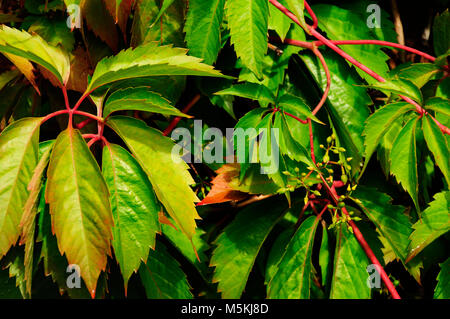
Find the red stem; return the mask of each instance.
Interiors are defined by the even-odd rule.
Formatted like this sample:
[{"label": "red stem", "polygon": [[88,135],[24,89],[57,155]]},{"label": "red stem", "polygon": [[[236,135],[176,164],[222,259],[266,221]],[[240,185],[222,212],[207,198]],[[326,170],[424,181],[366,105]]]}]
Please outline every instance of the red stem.
[{"label": "red stem", "polygon": [[43,118],[42,117],[41,124],[41,125],[48,120],[56,116],[63,114],[67,114],[71,111],[67,110],[59,110],[61,111],[57,111],[49,114]]},{"label": "red stem", "polygon": [[315,14],[307,2],[305,2],[304,5],[307,11],[311,17],[312,21],[313,21],[313,25],[311,27],[312,29],[316,29],[318,25],[318,20]]},{"label": "red stem", "polygon": [[[394,299],[399,299],[400,297],[391,281],[369,246],[361,233],[354,223],[350,219],[349,224],[352,228],[356,238],[372,263],[378,266],[378,270],[383,281]],[[334,44],[312,28],[310,27],[308,31],[319,40],[330,48],[353,64],[361,69],[376,79],[381,82],[386,82],[383,78],[368,68],[357,61],[352,57],[344,52]],[[301,25],[297,18],[287,9],[276,0],[269,0],[271,3],[300,26]],[[337,205],[338,203],[338,197],[336,191],[329,186],[320,172],[318,173],[329,194]],[[312,129],[311,120],[308,119],[311,150],[311,154],[314,164],[316,164],[314,152],[313,134]],[[345,207],[341,209],[348,217],[349,215]],[[305,6],[309,5],[305,0]],[[313,203],[311,203],[311,207],[313,207]],[[312,46],[311,49],[315,49]]]},{"label": "red stem", "polygon": [[314,142],[313,137],[312,124],[311,119],[308,119],[309,131],[310,144],[311,156],[313,163],[316,164],[316,160],[314,150]]},{"label": "red stem", "polygon": [[85,99],[93,92],[93,90],[91,91],[86,93],[82,95],[73,108],[73,111],[76,111],[84,100]]},{"label": "red stem", "polygon": [[[388,290],[394,299],[401,299],[395,287],[373,252],[359,229],[353,221],[349,219],[348,223],[352,228],[353,232],[361,247],[362,247],[372,264],[376,265],[381,278],[386,286]],[[328,192],[331,196],[336,205],[338,202],[338,196],[335,190],[328,185],[325,180],[321,174],[319,174]],[[346,216],[350,216],[346,208],[344,207],[341,209]]]},{"label": "red stem", "polygon": [[67,90],[65,86],[63,86],[62,89],[63,94],[66,108],[68,110],[70,110],[70,106],[68,97]]},{"label": "red stem", "polygon": [[[330,40],[333,44],[338,45],[362,45],[366,44],[371,45],[376,45],[392,47],[416,54],[425,58],[433,62],[437,59],[436,58],[426,53],[410,47],[391,42],[384,41],[378,40]],[[283,43],[297,46],[305,48],[311,49],[313,44],[318,47],[324,45],[323,41],[318,41],[310,42],[302,41],[291,39],[286,38]]]},{"label": "red stem", "polygon": [[322,97],[318,104],[314,109],[312,112],[313,115],[316,115],[326,101],[330,89],[331,83],[331,77],[329,69],[323,56],[320,52],[315,46],[312,50],[315,55],[317,56],[321,63],[324,69],[326,76],[327,83]]},{"label": "red stem", "polygon": [[84,112],[73,109],[72,108],[71,113],[78,115],[86,116],[87,117],[98,122],[102,122],[105,120],[101,117],[99,117],[94,115],[90,113]]},{"label": "red stem", "polygon": [[[167,128],[163,131],[163,135],[165,136],[169,135],[176,126],[181,119],[181,117],[175,117],[171,122]],[[188,104],[182,111],[183,113],[187,113],[198,101],[201,97],[200,93],[199,95],[198,93]]]},{"label": "red stem", "polygon": [[[283,111],[285,115],[286,115],[293,118],[303,124],[307,124],[308,122],[308,120],[303,120],[296,116],[290,113],[286,112]],[[281,110],[277,108],[273,109],[276,111],[280,111]]]},{"label": "red stem", "polygon": [[87,118],[89,119],[84,120],[76,125],[77,129],[81,129],[91,122],[95,121],[91,118]]},{"label": "red stem", "polygon": [[428,114],[434,121],[439,127],[444,134],[450,135],[450,129],[445,126],[438,121],[437,119],[432,116],[433,115]]},{"label": "red stem", "polygon": [[[342,57],[374,78],[380,82],[385,82],[386,80],[382,77],[373,71],[369,68],[359,62],[351,56],[346,53],[341,49],[334,44],[334,43],[323,36],[314,29],[310,27],[308,32],[322,43],[334,51]],[[277,1],[275,0],[269,0],[271,4],[272,4],[276,7],[297,24],[302,27],[299,21],[293,13],[291,12]],[[411,99],[407,97],[400,95],[400,97],[410,104],[414,105],[416,109],[419,114],[423,114],[427,111],[421,107],[421,106]],[[444,134],[448,134],[449,129],[442,125],[439,126]],[[305,0],[305,5],[307,3]]]}]

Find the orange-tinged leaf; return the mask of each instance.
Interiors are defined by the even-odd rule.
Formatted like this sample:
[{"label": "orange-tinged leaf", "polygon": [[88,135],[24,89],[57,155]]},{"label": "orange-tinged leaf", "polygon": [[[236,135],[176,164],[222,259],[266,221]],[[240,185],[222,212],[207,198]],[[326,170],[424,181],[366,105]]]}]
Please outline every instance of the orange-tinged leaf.
[{"label": "orange-tinged leaf", "polygon": [[32,176],[38,161],[38,151],[39,125],[42,118],[25,118],[18,121],[14,122],[3,131],[0,136],[0,258],[6,254],[11,246],[16,243],[21,231],[19,225],[23,212],[23,208],[27,200],[29,192],[27,186]]},{"label": "orange-tinged leaf", "polygon": [[231,201],[238,201],[246,198],[248,196],[244,193],[236,190],[231,187],[230,184],[231,181],[239,178],[239,164],[225,164],[220,168],[216,171],[218,175],[212,180],[212,186],[211,190],[208,194],[202,201],[197,204],[197,206],[202,205],[221,203]]},{"label": "orange-tinged leaf", "polygon": [[79,131],[69,127],[58,136],[53,149],[47,174],[48,182],[46,193],[46,200],[49,204],[52,217],[52,228],[58,240],[58,246],[61,254],[65,253],[69,264],[77,264],[80,268],[80,272],[92,297],[95,296],[97,281],[101,271],[105,269],[107,261],[107,255],[110,255],[110,246],[112,238],[112,227],[113,223],[108,189],[97,162],[87,146]]},{"label": "orange-tinged leaf", "polygon": [[15,55],[7,53],[3,53],[23,74],[29,81],[38,93],[40,94],[40,92],[35,81],[34,68],[30,61],[22,57]]}]

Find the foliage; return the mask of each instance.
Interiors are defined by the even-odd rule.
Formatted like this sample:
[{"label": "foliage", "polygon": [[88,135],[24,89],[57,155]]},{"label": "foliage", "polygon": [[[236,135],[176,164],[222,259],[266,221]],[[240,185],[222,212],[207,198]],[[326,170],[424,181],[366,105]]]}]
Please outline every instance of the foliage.
[{"label": "foliage", "polygon": [[[425,47],[429,54],[396,42],[397,35],[386,7],[380,11],[381,28],[368,27],[367,0],[340,1],[338,5],[322,1],[261,0],[51,0],[1,1],[0,15],[0,298],[39,298],[43,297],[98,298],[144,297],[151,298],[317,298],[352,299],[415,297],[449,298],[450,162],[449,43],[450,25],[448,9],[437,12],[432,27],[432,44]],[[250,132],[241,141],[236,134],[231,151],[222,146],[223,138],[210,139],[213,126]],[[66,286],[71,264],[77,264],[82,281],[80,289]],[[375,265],[383,286],[369,287],[369,265]],[[194,138],[180,147],[178,132],[169,137],[177,125]],[[220,160],[203,163],[197,156],[212,153]],[[200,126],[192,118],[204,120]]]}]

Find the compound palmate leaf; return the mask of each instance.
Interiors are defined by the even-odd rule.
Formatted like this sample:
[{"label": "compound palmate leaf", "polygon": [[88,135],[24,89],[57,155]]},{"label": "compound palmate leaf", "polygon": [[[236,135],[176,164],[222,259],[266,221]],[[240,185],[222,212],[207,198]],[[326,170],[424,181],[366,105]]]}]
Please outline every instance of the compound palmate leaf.
[{"label": "compound palmate leaf", "polygon": [[133,272],[137,271],[141,262],[147,260],[150,247],[154,249],[156,233],[160,232],[158,217],[158,213],[160,208],[153,190],[147,176],[137,162],[130,153],[120,146],[115,144],[107,144],[103,151],[102,171],[104,176],[110,193],[111,205],[114,220],[113,235],[113,245],[115,256],[120,265],[126,290],[128,281]]},{"label": "compound palmate leaf", "polygon": [[193,202],[198,202],[198,198],[189,186],[194,183],[193,179],[187,169],[187,165],[180,157],[177,152],[173,152],[175,145],[170,139],[164,136],[158,131],[149,127],[142,121],[130,117],[120,116],[115,116],[108,119],[107,123],[125,142],[144,170],[147,174],[159,200],[164,206],[169,214],[185,234],[190,238],[194,235],[196,226],[195,219],[199,218]]},{"label": "compound palmate leaf", "polygon": [[156,92],[152,91],[150,87],[129,87],[131,88],[120,89],[111,94],[106,101],[103,116],[107,117],[113,112],[124,110],[135,110],[178,116],[189,117],[171,105],[171,102]]},{"label": "compound palmate leaf", "polygon": [[108,189],[97,162],[87,146],[79,131],[69,127],[58,136],[53,149],[47,173],[48,182],[46,190],[46,200],[49,204],[52,217],[52,228],[58,240],[58,246],[61,253],[65,253],[69,264],[77,264],[80,268],[80,273],[92,297],[95,296],[97,281],[101,271],[105,269],[108,255],[110,255],[110,245],[112,237],[112,228],[113,223]]},{"label": "compound palmate leaf", "polygon": [[278,220],[286,210],[286,205],[280,204],[280,200],[269,204],[264,202],[258,203],[248,207],[240,212],[238,216],[225,229],[215,242],[217,246],[213,253],[211,260],[210,266],[216,266],[213,281],[218,283],[218,291],[222,293],[222,298],[227,299],[234,299],[239,298],[244,290],[249,275],[259,251],[266,238]]},{"label": "compound palmate leaf", "polygon": [[332,277],[330,296],[331,299],[369,299],[371,295],[371,289],[366,282],[368,275],[366,268],[369,263],[364,251],[353,234],[348,229],[346,224],[340,224],[338,227],[336,237],[336,247],[334,255],[334,267]]},{"label": "compound palmate leaf", "polygon": [[33,176],[33,172],[38,162],[39,126],[42,118],[25,118],[15,122],[6,128],[0,135],[0,258],[6,254],[11,246],[16,242],[21,232],[19,226],[23,212],[23,208],[27,200],[29,193],[27,189],[28,184]]},{"label": "compound palmate leaf", "polygon": [[203,59],[206,64],[213,64],[217,58],[217,56],[221,46],[221,40],[220,27],[223,17],[225,0],[211,0],[207,1],[201,0],[190,0],[188,13],[184,30],[186,34],[186,42],[189,49],[190,49],[189,54]]},{"label": "compound palmate leaf", "polygon": [[212,66],[201,63],[201,59],[186,55],[187,50],[180,48],[174,48],[170,45],[166,46],[159,46],[155,41],[133,48],[122,51],[115,56],[103,59],[97,65],[86,92],[90,92],[101,86],[122,80],[133,78],[152,76],[175,75],[190,75],[203,76],[222,77],[229,78],[213,68]]},{"label": "compound palmate leaf", "polygon": [[22,31],[3,25],[0,28],[0,52],[3,52],[19,56],[32,61],[42,66],[54,74],[61,84],[66,84],[69,77],[70,69],[70,63],[68,55],[63,52],[60,48],[52,46],[46,42],[39,35],[32,35],[25,31]]},{"label": "compound palmate leaf", "polygon": [[273,299],[306,299],[310,298],[312,263],[311,259],[315,234],[319,221],[315,216],[311,216],[302,223],[292,238],[282,258],[277,266],[278,270],[273,276],[267,288],[267,297]]},{"label": "compound palmate leaf", "polygon": [[254,73],[258,78],[262,78],[263,59],[268,47],[267,31],[268,33],[268,19],[269,9],[267,0],[228,0],[226,4],[226,9],[231,36],[231,42],[234,46],[238,57],[242,60],[243,64]]},{"label": "compound palmate leaf", "polygon": [[414,230],[410,237],[411,241],[410,246],[410,251],[406,261],[411,260],[433,241],[450,230],[450,191],[445,191],[435,195],[434,200],[430,203],[429,207],[422,212],[421,219],[416,222],[413,226]]}]

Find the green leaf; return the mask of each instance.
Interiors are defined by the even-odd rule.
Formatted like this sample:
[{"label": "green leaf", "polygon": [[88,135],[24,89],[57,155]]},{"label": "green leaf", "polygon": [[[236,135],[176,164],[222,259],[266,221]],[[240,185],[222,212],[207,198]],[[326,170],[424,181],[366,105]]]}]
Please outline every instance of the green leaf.
[{"label": "green leaf", "polygon": [[287,7],[291,12],[295,14],[304,30],[308,30],[308,26],[305,21],[304,14],[304,0],[285,0]]},{"label": "green leaf", "polygon": [[409,254],[407,258],[407,262],[414,258],[418,254],[426,247],[436,239],[450,230],[450,191],[445,191],[435,195],[434,200],[430,203],[428,208],[423,211],[421,217],[413,226],[414,230],[410,237],[411,241]]},{"label": "green leaf", "polygon": [[314,165],[311,159],[308,151],[299,143],[294,139],[292,132],[287,122],[287,115],[281,113],[277,113],[276,116],[273,127],[278,129],[280,134],[279,141],[279,146],[281,154],[286,155],[293,160],[304,163],[309,166],[313,167]]},{"label": "green leaf", "polygon": [[131,30],[132,35],[131,40],[131,44],[134,48],[139,45],[155,41],[159,42],[161,45],[170,44],[180,47],[184,47],[184,39],[183,28],[185,19],[186,5],[186,1],[176,1],[166,8],[159,19],[159,23],[152,25],[155,20],[155,18],[161,11],[161,0],[137,0],[135,3],[135,9],[133,15],[133,24]]},{"label": "green leaf", "polygon": [[385,93],[391,93],[399,95],[407,96],[414,100],[420,104],[424,103],[423,102],[423,98],[422,93],[418,87],[410,80],[401,78],[394,79],[389,79],[384,82],[378,82],[371,85],[367,85],[366,87],[376,89],[381,91]]},{"label": "green leaf", "polygon": [[395,121],[405,113],[415,108],[411,104],[404,102],[397,102],[399,103],[388,104],[379,109],[367,119],[363,134],[365,137],[364,145],[365,143],[365,161],[363,171],[365,170],[373,153],[376,149],[382,138],[388,131],[392,126]]},{"label": "green leaf", "polygon": [[385,238],[387,242],[394,252],[397,258],[398,258],[403,262],[405,262],[408,250],[407,249],[410,242],[409,237],[412,231],[412,225],[405,213],[405,207],[391,204],[392,199],[387,195],[373,188],[369,188],[361,186],[351,194],[361,202],[357,204],[364,213],[374,224],[380,235]]},{"label": "green leaf", "polygon": [[180,231],[175,229],[171,225],[162,224],[161,226],[162,232],[164,235],[176,249],[178,249],[184,257],[198,269],[200,273],[206,280],[209,270],[206,262],[208,257],[204,252],[209,249],[209,245],[202,237],[206,232],[199,228],[196,229],[196,232],[192,238],[192,241]]},{"label": "green leaf", "polygon": [[436,76],[441,70],[437,65],[429,63],[410,63],[398,67],[392,70],[390,73],[391,78],[394,78],[396,76],[400,78],[407,79],[414,83],[417,87],[422,88],[425,84]]},{"label": "green leaf", "polygon": [[312,254],[314,238],[319,219],[314,216],[309,216],[300,226],[292,238],[280,262],[277,267],[277,271],[268,285],[267,289],[267,297],[271,299],[306,299],[310,298],[311,275],[312,269],[312,262],[311,258]]},{"label": "green leaf", "polygon": [[106,117],[114,112],[124,110],[136,110],[184,117],[190,117],[183,113],[173,106],[172,106],[171,102],[156,92],[152,91],[150,87],[129,87],[131,88],[120,89],[111,94],[106,101],[103,116]]},{"label": "green leaf", "polygon": [[434,298],[437,299],[450,299],[450,259],[449,257],[446,261],[440,264],[441,270],[437,278],[438,283],[435,289],[434,294]]},{"label": "green leaf", "polygon": [[25,118],[18,121],[14,122],[3,131],[0,136],[0,258],[6,254],[11,246],[16,242],[21,232],[19,224],[23,214],[23,208],[27,200],[29,193],[27,187],[32,177],[35,168],[38,162],[38,154],[39,126],[42,118]]},{"label": "green leaf", "polygon": [[26,288],[25,274],[24,257],[24,251],[18,248],[14,248],[1,260],[0,269],[8,268],[9,272],[9,277],[12,278],[16,276],[15,285],[20,291],[21,297],[24,299],[30,299],[31,297]]},{"label": "green leaf", "polygon": [[[67,271],[68,263],[65,256],[60,253],[59,251],[56,237],[52,233],[51,218],[48,207],[45,203],[45,195],[43,190],[38,208],[39,214],[39,231],[37,240],[42,242],[40,258],[42,258],[44,271],[44,276],[51,276],[53,282],[55,282],[59,288],[60,294],[67,293],[70,298],[83,299],[89,299],[90,296],[83,282],[82,285],[82,289],[71,289],[67,287],[67,278],[68,274]],[[47,180],[43,187],[45,191],[48,180]]]},{"label": "green leaf", "polygon": [[172,4],[175,1],[173,0],[163,0],[162,3],[161,8],[155,20],[152,24],[152,27],[155,23],[159,22],[158,21],[165,12]]},{"label": "green leaf", "polygon": [[293,234],[293,229],[288,228],[279,235],[275,240],[273,244],[268,257],[266,266],[265,279],[264,283],[267,285],[271,280],[277,271],[277,267],[280,261],[284,254]]},{"label": "green leaf", "polygon": [[433,27],[433,39],[434,49],[437,56],[444,55],[450,48],[450,14],[448,9],[441,14],[436,16],[434,20]]},{"label": "green leaf", "polygon": [[447,144],[447,140],[437,124],[428,116],[422,117],[422,123],[424,136],[428,147],[433,154],[436,163],[442,172],[447,183],[447,185],[450,185],[450,162],[449,164],[450,155],[449,148]]},{"label": "green leaf", "polygon": [[425,108],[428,110],[432,110],[450,117],[450,100],[439,97],[435,97],[430,99],[426,101]]},{"label": "green leaf", "polygon": [[[381,138],[377,150],[377,157],[383,170],[387,178],[390,174],[390,153],[392,149],[393,142],[394,142],[396,137],[402,128],[402,123],[403,119],[404,118],[400,117],[391,123],[391,126]],[[365,164],[366,165],[369,163]]]},{"label": "green leaf", "polygon": [[126,290],[130,276],[139,269],[141,261],[146,261],[150,248],[155,249],[156,233],[161,232],[158,220],[159,205],[147,176],[132,155],[120,146],[115,144],[108,144],[103,149],[103,158],[102,169],[109,191],[114,224],[113,229],[113,245],[115,256],[120,266]]},{"label": "green leaf", "polygon": [[32,24],[28,30],[28,32],[32,34],[36,33],[42,37],[46,41],[54,47],[61,46],[68,52],[72,52],[75,42],[74,34],[71,31],[67,26],[67,23],[65,19],[56,19],[58,20],[51,19],[51,20],[45,17],[40,17]]},{"label": "green leaf", "polygon": [[336,240],[336,248],[334,254],[334,264],[330,295],[330,299],[370,299],[371,293],[371,288],[367,285],[368,273],[366,269],[369,263],[364,251],[356,239],[353,233],[349,231],[346,224],[340,224],[337,229]]},{"label": "green leaf", "polygon": [[151,250],[146,264],[142,263],[139,272],[148,299],[192,299],[192,295],[189,284],[185,275],[177,261],[171,256],[164,245],[160,241],[155,250]]},{"label": "green leaf", "polygon": [[[273,5],[269,5],[269,19],[268,26],[270,30],[274,30],[278,35],[283,42],[286,37],[287,33],[288,33],[293,21]],[[284,0],[281,0],[277,2],[279,2],[286,7],[288,5],[286,5]]]},{"label": "green leaf", "polygon": [[190,238],[194,235],[196,226],[195,219],[199,219],[194,203],[198,201],[197,197],[189,186],[194,182],[188,170],[188,166],[175,151],[172,155],[175,145],[170,138],[165,137],[158,131],[149,127],[142,121],[133,118],[122,116],[115,116],[108,119],[107,123],[125,142],[144,170],[147,174],[159,200],[164,206],[169,214],[185,234]]},{"label": "green leaf", "polygon": [[125,79],[151,76],[174,75],[190,75],[219,77],[230,78],[223,75],[211,66],[200,63],[200,59],[186,55],[187,50],[180,48],[174,48],[170,46],[159,46],[154,42],[135,47],[120,52],[116,55],[102,60],[98,63],[87,89],[86,93],[90,92],[101,86]]},{"label": "green leaf", "polygon": [[20,226],[22,230],[20,244],[25,244],[25,253],[24,258],[26,289],[29,295],[31,294],[33,267],[33,258],[35,234],[36,216],[38,212],[38,208],[40,201],[40,195],[42,192],[42,184],[44,172],[49,161],[54,141],[48,141],[39,144],[39,161],[35,169],[27,188],[30,192],[23,209],[23,214],[20,222]]},{"label": "green leaf", "polygon": [[267,0],[228,0],[226,3],[226,9],[231,37],[231,42],[234,46],[237,56],[241,59],[243,64],[255,74],[258,78],[262,78],[263,58],[267,51],[268,45],[267,33],[268,29],[268,21],[269,9]]},{"label": "green leaf", "polygon": [[28,59],[42,66],[54,74],[60,83],[65,85],[68,81],[70,70],[70,63],[68,55],[59,48],[50,45],[38,35],[32,35],[25,31],[22,31],[3,25],[0,28],[0,52],[12,54]]},{"label": "green leaf", "polygon": [[216,247],[211,258],[210,267],[216,266],[213,281],[218,283],[218,291],[222,293],[222,298],[227,299],[235,299],[240,297],[245,288],[248,277],[253,267],[256,258],[265,240],[274,226],[285,212],[287,206],[279,201],[268,203],[264,201],[247,207],[241,211],[237,216],[224,230],[215,241]]},{"label": "green leaf", "polygon": [[398,182],[402,184],[404,189],[409,193],[416,207],[417,211],[420,211],[418,200],[418,186],[416,146],[416,126],[418,118],[414,117],[406,124],[400,132],[395,140],[390,154],[391,172],[396,178]]},{"label": "green leaf", "polygon": [[47,173],[48,183],[46,191],[46,200],[49,204],[52,217],[52,228],[58,240],[59,251],[66,254],[69,264],[77,264],[80,268],[80,272],[92,297],[95,296],[97,281],[101,271],[106,269],[107,255],[110,255],[110,245],[112,237],[111,228],[113,224],[108,190],[100,169],[93,155],[87,146],[79,131],[69,127],[58,136],[55,143]]},{"label": "green leaf", "polygon": [[319,120],[315,115],[314,116],[304,100],[298,97],[288,93],[286,93],[278,99],[277,103],[282,109],[284,111],[294,115],[300,114],[317,122],[321,124],[325,124]]},{"label": "green leaf", "polygon": [[3,299],[18,299],[22,298],[22,296],[19,288],[16,287],[15,281],[14,279],[9,277],[9,273],[8,270],[4,270],[0,269],[0,298]]},{"label": "green leaf", "polygon": [[238,84],[234,85],[229,88],[222,90],[213,94],[218,95],[230,95],[237,96],[254,100],[259,101],[263,101],[267,103],[275,104],[275,97],[271,91],[264,86],[258,84],[246,82],[247,83]]},{"label": "green leaf", "polygon": [[225,0],[212,0],[208,1],[200,0],[190,0],[188,12],[185,27],[186,39],[187,47],[190,49],[189,54],[197,57],[203,59],[204,63],[208,64],[212,64],[216,61],[221,45],[221,36],[220,27],[222,22],[224,11]]}]

